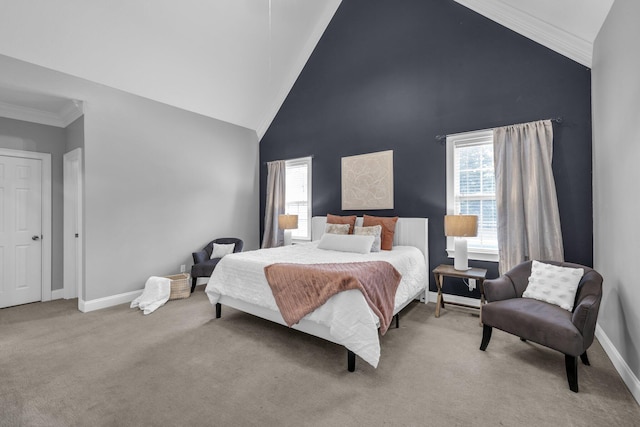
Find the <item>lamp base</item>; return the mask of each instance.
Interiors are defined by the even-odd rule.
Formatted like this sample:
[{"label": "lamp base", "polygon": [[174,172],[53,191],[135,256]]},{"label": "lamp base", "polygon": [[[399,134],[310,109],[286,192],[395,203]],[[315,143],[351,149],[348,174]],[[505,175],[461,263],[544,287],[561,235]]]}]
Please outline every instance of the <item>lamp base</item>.
[{"label": "lamp base", "polygon": [[291,230],[285,229],[284,232],[284,246],[287,246],[292,244],[292,234]]},{"label": "lamp base", "polygon": [[468,253],[467,240],[463,238],[455,238],[454,249],[455,249],[454,264],[454,269],[456,270],[465,271],[470,269],[468,265]]}]

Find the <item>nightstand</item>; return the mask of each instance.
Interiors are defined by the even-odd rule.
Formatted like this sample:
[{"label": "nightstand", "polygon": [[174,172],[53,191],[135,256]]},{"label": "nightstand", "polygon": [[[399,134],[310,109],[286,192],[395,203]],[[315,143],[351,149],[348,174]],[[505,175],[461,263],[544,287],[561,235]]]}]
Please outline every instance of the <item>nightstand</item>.
[{"label": "nightstand", "polygon": [[[471,268],[468,270],[455,270],[452,265],[445,264],[441,264],[433,270],[438,292],[437,297],[437,305],[435,315],[436,318],[440,316],[440,309],[444,308],[445,302],[443,297],[442,288],[445,276],[450,277],[468,279],[474,279],[477,281],[481,296],[480,305],[480,323],[482,323],[482,306],[485,302],[483,282],[486,278],[487,270],[480,268]],[[471,305],[454,302],[448,302],[447,304],[477,309],[479,308]]]}]

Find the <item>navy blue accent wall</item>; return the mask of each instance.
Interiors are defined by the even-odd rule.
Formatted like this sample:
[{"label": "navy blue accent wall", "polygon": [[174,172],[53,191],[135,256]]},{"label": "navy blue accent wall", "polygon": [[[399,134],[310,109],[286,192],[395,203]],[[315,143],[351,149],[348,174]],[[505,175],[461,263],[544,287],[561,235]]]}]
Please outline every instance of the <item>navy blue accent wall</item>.
[{"label": "navy blue accent wall", "polygon": [[[261,168],[261,218],[264,217],[266,166],[263,162],[313,155],[313,215],[364,213],[341,210],[341,157],[392,149],[394,153],[395,209],[366,213],[383,216],[429,217],[430,223],[430,269],[441,263],[453,263],[446,255],[442,221],[446,211],[445,146],[434,138],[438,135],[483,129],[562,116],[564,123],[554,126],[554,154],[553,165],[559,201],[566,260],[592,266],[592,234],[591,74],[590,69],[548,49],[450,0],[344,0],[332,20],[260,144]],[[478,290],[471,294],[461,282],[451,281],[445,285],[445,292],[478,297]],[[497,263],[470,261],[470,265],[489,269],[489,277],[498,277]]]}]

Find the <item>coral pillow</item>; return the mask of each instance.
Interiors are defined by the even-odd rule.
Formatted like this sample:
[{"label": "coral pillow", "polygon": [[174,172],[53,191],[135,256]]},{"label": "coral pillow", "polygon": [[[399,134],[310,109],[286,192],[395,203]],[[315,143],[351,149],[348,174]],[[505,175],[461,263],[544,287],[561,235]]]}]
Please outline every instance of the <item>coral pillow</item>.
[{"label": "coral pillow", "polygon": [[396,223],[399,217],[376,217],[372,216],[364,215],[363,222],[363,226],[365,227],[378,225],[382,225],[381,248],[383,250],[391,250],[392,248],[395,229]]},{"label": "coral pillow", "polygon": [[350,226],[349,230],[349,234],[353,234],[356,220],[356,215],[348,216],[342,216],[327,214],[327,224],[349,224]]}]

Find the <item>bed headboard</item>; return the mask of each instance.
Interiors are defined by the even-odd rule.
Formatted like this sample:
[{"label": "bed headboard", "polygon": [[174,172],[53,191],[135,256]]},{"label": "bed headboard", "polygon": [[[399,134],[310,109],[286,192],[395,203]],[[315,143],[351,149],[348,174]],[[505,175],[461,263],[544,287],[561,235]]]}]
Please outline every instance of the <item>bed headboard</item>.
[{"label": "bed headboard", "polygon": [[[427,267],[429,270],[428,235],[428,218],[406,218],[400,217],[396,224],[393,245],[406,246],[414,246],[421,250],[424,255]],[[312,218],[311,231],[312,240],[319,240],[324,232],[326,224],[326,216],[315,216]],[[356,225],[362,226],[363,217],[356,218]]]}]

